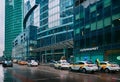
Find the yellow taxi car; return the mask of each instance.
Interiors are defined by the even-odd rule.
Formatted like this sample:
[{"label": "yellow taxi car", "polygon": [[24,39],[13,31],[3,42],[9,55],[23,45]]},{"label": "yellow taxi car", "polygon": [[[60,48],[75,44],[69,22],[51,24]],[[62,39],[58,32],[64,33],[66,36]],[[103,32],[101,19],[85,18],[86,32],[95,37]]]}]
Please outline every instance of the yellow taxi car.
[{"label": "yellow taxi car", "polygon": [[95,73],[93,72],[98,71],[98,69],[97,65],[92,63],[93,62],[87,61],[79,61],[73,64],[70,64],[69,70],[72,71],[74,70],[79,71],[84,73],[89,72]]},{"label": "yellow taxi car", "polygon": [[27,62],[22,60],[17,62],[19,63],[17,64],[22,65],[27,65]]},{"label": "yellow taxi car", "polygon": [[101,61],[99,66],[99,70],[102,71],[106,72],[107,73],[112,72],[110,71],[116,72],[120,70],[120,68],[118,64],[112,62],[106,61]]}]

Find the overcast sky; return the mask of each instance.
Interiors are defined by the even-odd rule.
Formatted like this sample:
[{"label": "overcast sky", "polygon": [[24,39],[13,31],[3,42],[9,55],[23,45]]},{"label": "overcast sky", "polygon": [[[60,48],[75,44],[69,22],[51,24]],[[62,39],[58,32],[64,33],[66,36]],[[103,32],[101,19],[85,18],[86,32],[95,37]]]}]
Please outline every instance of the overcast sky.
[{"label": "overcast sky", "polygon": [[4,45],[4,9],[5,11],[4,7],[5,9],[4,5],[5,6],[4,2],[6,1],[4,0],[0,0],[0,56],[3,55]]}]

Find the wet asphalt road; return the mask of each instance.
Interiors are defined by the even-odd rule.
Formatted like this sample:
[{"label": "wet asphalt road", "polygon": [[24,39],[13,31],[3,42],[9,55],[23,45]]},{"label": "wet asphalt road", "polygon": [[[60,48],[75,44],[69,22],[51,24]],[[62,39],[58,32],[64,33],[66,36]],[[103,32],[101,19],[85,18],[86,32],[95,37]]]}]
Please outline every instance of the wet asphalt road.
[{"label": "wet asphalt road", "polygon": [[9,67],[3,68],[0,64],[0,82],[120,82],[120,73],[101,73],[87,74],[75,72],[70,72],[66,70],[60,70],[52,68],[48,66],[44,66],[32,67],[23,66],[15,64],[14,65],[13,67]]}]

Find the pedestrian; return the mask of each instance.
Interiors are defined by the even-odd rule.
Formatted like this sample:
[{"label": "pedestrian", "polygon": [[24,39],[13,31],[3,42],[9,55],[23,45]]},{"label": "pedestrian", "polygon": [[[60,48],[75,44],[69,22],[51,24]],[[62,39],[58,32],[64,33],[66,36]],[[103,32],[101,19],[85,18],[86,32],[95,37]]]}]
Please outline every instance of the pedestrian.
[{"label": "pedestrian", "polygon": [[100,62],[98,58],[97,57],[96,61],[95,61],[99,69],[100,63]]}]

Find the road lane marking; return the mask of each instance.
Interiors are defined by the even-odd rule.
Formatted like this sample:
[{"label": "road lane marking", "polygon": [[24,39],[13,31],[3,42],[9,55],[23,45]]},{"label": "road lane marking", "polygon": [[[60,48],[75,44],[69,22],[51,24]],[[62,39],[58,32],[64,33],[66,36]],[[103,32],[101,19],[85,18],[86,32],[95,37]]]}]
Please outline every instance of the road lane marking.
[{"label": "road lane marking", "polygon": [[48,78],[43,78],[39,79],[34,79],[34,81],[44,80],[48,80]]},{"label": "road lane marking", "polygon": [[119,78],[111,78],[115,80],[120,80]]},{"label": "road lane marking", "polygon": [[34,79],[34,81],[38,81],[47,80],[55,79],[59,79],[61,77],[55,77],[51,78],[44,78],[38,79]]}]

